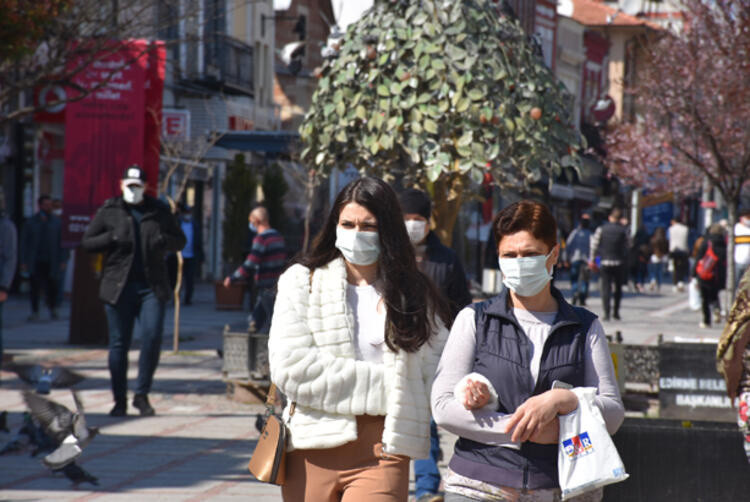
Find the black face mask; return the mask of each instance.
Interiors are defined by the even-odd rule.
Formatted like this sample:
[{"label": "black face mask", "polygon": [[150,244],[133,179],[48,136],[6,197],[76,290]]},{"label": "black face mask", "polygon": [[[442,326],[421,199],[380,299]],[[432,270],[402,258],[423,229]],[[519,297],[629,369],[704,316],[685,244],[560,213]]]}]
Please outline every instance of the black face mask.
[{"label": "black face mask", "polygon": [[586,219],[582,220],[581,220],[580,224],[582,229],[589,229],[590,225],[590,220]]}]

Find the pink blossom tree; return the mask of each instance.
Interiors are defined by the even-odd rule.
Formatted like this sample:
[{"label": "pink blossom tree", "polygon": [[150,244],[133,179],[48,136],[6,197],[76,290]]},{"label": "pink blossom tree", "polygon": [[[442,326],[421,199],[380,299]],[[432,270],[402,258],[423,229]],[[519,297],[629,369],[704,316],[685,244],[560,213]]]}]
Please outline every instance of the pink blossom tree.
[{"label": "pink blossom tree", "polygon": [[734,230],[742,187],[750,176],[750,3],[742,0],[684,0],[685,29],[680,33],[666,33],[644,44],[635,82],[626,90],[635,97],[636,121],[619,124],[608,135],[608,166],[618,177],[639,187],[684,193],[697,190],[703,177],[719,190],[727,204],[730,227],[728,258],[728,289],[734,292]]}]

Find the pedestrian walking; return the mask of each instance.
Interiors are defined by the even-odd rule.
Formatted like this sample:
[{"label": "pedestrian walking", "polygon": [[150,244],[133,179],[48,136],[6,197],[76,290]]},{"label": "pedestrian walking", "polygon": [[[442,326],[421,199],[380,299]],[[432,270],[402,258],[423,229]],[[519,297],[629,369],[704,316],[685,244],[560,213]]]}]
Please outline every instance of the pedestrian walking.
[{"label": "pedestrian walking", "polygon": [[186,242],[185,246],[182,250],[183,261],[182,276],[182,281],[184,289],[183,304],[191,306],[194,289],[195,278],[204,259],[202,231],[202,223],[193,217],[193,208],[187,205],[182,205],[180,209],[180,223],[181,229],[186,238]]},{"label": "pedestrian walking", "polygon": [[[463,267],[455,252],[442,244],[437,236],[430,230],[431,202],[429,196],[423,191],[416,189],[409,189],[398,195],[408,235],[415,248],[417,265],[420,271],[433,281],[449,306],[452,321],[461,309],[472,303]],[[437,463],[442,456],[439,436],[435,422],[430,420],[430,456],[426,459],[419,459],[414,461],[415,494],[417,502],[441,502],[444,498],[438,494],[441,478]]]},{"label": "pedestrian walking", "polygon": [[582,214],[578,225],[569,235],[566,242],[566,261],[569,265],[572,297],[571,302],[574,305],[578,304],[585,307],[588,296],[590,272],[588,265],[588,261],[590,253],[591,236],[590,225],[590,216],[587,214]]},{"label": "pedestrian walking", "polygon": [[619,208],[614,208],[610,213],[608,220],[597,229],[592,237],[589,265],[595,268],[595,256],[600,255],[600,287],[604,314],[603,321],[610,321],[611,303],[612,296],[614,302],[612,316],[615,320],[620,320],[620,306],[622,295],[622,287],[625,276],[625,268],[627,261],[627,250],[631,247],[627,228],[619,223],[622,213]]},{"label": "pedestrian walking", "polygon": [[650,237],[644,225],[641,224],[631,240],[631,244],[627,254],[627,268],[626,277],[623,282],[623,285],[628,286],[628,277],[632,285],[631,291],[636,292],[644,292],[646,283],[648,280],[649,262],[651,251],[649,243]]},{"label": "pedestrian walking", "polygon": [[22,228],[20,250],[21,272],[29,277],[30,289],[31,313],[28,318],[29,322],[39,320],[39,304],[42,291],[52,319],[58,319],[57,305],[58,283],[62,280],[67,262],[68,253],[61,245],[61,220],[53,214],[52,199],[47,195],[41,195],[37,200],[39,211],[27,220]]},{"label": "pedestrian walking", "polygon": [[427,458],[430,450],[429,390],[450,321],[449,309],[430,280],[419,271],[396,195],[384,181],[365,176],[346,185],[336,198],[324,226],[308,251],[280,277],[269,343],[272,380],[288,397],[284,415],[294,414],[288,423],[291,449],[286,456],[286,480],[281,490],[286,502],[349,501],[407,501],[409,483],[409,458]]},{"label": "pedestrian walking", "polygon": [[[495,216],[493,227],[505,289],[500,295],[462,310],[454,323],[437,369],[431,397],[433,411],[437,424],[459,436],[445,478],[446,502],[478,500],[510,500],[522,502],[561,499],[557,466],[558,456],[559,415],[570,413],[578,406],[576,395],[568,389],[576,387],[597,387],[596,403],[603,415],[609,433],[613,434],[623,421],[624,412],[603,327],[594,314],[583,308],[571,306],[550,282],[552,269],[559,255],[555,220],[545,205],[524,200],[506,207]],[[583,501],[601,500],[603,492],[599,489],[570,500]]]},{"label": "pedestrian walking", "polygon": [[740,281],[736,298],[717,346],[717,368],[724,378],[728,397],[733,404],[739,398],[737,421],[738,426],[743,438],[743,445],[747,460],[750,462],[750,272],[746,271]]},{"label": "pedestrian walking", "polygon": [[269,213],[265,207],[259,206],[252,210],[250,214],[250,228],[257,234],[253,240],[252,247],[243,264],[224,280],[224,286],[228,287],[232,282],[252,276],[255,284],[255,303],[249,319],[249,330],[253,332],[268,333],[273,313],[277,282],[286,264],[287,258],[285,241],[282,235],[270,226]]},{"label": "pedestrian walking", "polygon": [[659,292],[662,284],[663,269],[665,264],[668,259],[669,245],[666,235],[666,230],[662,227],[657,227],[654,232],[650,240],[650,246],[651,254],[649,262],[650,273],[649,274],[649,290]]},{"label": "pedestrian walking", "polygon": [[673,291],[684,291],[685,283],[689,274],[689,249],[688,245],[689,229],[679,218],[673,218],[670,226],[668,230],[669,251],[672,262],[673,276]]},{"label": "pedestrian walking", "polygon": [[148,399],[160,355],[166,303],[171,296],[167,275],[165,255],[184,248],[186,240],[175,217],[167,205],[145,193],[147,182],[145,171],[135,165],[126,169],[121,182],[121,195],[107,200],[98,210],[83,236],[82,245],[87,251],[104,253],[100,290],[100,297],[104,303],[109,332],[109,366],[114,403],[110,416],[123,416],[127,414],[127,377],[128,355],[132,339],[134,324],[137,318],[141,330],[142,342],[139,358],[137,383],[132,404],[143,416],[153,415],[155,411]]},{"label": "pedestrian walking", "polygon": [[2,335],[3,321],[3,305],[7,301],[10,288],[16,271],[17,259],[17,234],[15,226],[5,212],[5,201],[1,185],[0,188],[0,368],[2,367],[3,353],[3,339]]},{"label": "pedestrian walking", "polygon": [[738,285],[744,273],[750,266],[750,208],[741,211],[739,220],[734,227],[734,242],[735,284]]},{"label": "pedestrian walking", "polygon": [[696,265],[693,269],[693,274],[698,280],[701,297],[702,320],[699,325],[703,329],[711,326],[711,315],[713,310],[715,320],[718,324],[721,320],[721,310],[719,293],[726,285],[726,241],[723,228],[718,224],[714,224],[709,227],[707,234],[698,249]]}]

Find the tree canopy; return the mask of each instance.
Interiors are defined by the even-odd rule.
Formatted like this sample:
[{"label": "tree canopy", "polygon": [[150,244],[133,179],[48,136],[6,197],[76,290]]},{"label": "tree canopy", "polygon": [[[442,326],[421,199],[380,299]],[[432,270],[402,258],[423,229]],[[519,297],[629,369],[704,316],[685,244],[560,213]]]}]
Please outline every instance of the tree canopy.
[{"label": "tree canopy", "polygon": [[[750,2],[734,0],[683,0],[685,29],[678,33],[667,33],[655,40],[649,41],[642,49],[643,55],[634,84],[626,90],[635,97],[636,119],[634,123],[622,123],[609,134],[607,161],[611,169],[620,177],[637,186],[682,192],[698,189],[703,176],[719,190],[727,203],[731,231],[735,221],[742,187],[750,177],[750,41]],[[729,242],[730,272],[733,268],[733,238]],[[729,289],[733,290],[734,276],[729,273]]]},{"label": "tree canopy", "polygon": [[376,3],[358,22],[351,24],[335,55],[322,68],[319,83],[300,131],[305,146],[301,158],[324,174],[350,163],[365,172],[387,178],[399,173],[412,183],[428,184],[442,182],[455,196],[470,185],[469,178],[480,184],[487,171],[499,186],[524,188],[579,164],[580,135],[571,124],[569,113],[572,107],[568,93],[543,62],[516,19],[499,13],[494,3],[486,0],[467,0],[448,2],[436,0],[384,0]]}]

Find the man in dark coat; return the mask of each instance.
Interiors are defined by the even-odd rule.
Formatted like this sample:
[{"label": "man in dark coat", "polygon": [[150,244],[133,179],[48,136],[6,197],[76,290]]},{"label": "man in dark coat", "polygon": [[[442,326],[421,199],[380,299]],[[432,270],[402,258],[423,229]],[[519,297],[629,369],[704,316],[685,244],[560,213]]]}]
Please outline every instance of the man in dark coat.
[{"label": "man in dark coat", "polygon": [[[421,190],[410,189],[401,193],[399,198],[408,234],[412,243],[415,247],[418,266],[422,272],[431,279],[450,306],[452,320],[456,317],[459,311],[472,302],[463,267],[455,252],[441,243],[438,237],[430,230],[431,202],[427,194]],[[441,478],[437,465],[441,453],[436,423],[431,420],[431,440],[430,457],[426,459],[416,460],[414,465],[416,498],[418,502],[438,500],[443,500],[437,495]]]},{"label": "man in dark coat", "polygon": [[626,276],[625,271],[627,260],[627,250],[631,248],[631,241],[627,228],[619,222],[623,212],[618,208],[613,208],[607,221],[596,230],[591,240],[589,265],[592,269],[596,268],[595,256],[600,256],[600,288],[602,299],[602,305],[604,313],[603,321],[610,321],[610,299],[614,288],[613,319],[620,320],[619,312],[622,295],[622,285]]},{"label": "man in dark coat", "polygon": [[17,234],[15,226],[11,220],[5,213],[5,209],[4,194],[0,185],[0,368],[2,365],[3,349],[2,330],[3,321],[2,317],[4,303],[7,301],[9,291],[16,271],[17,257]]},{"label": "man in dark coat", "polygon": [[109,330],[109,366],[115,405],[109,414],[113,416],[124,416],[127,411],[127,360],[135,320],[138,318],[142,336],[138,376],[133,405],[144,415],[154,415],[154,410],[147,398],[160,355],[165,308],[171,294],[166,271],[165,254],[184,248],[186,240],[177,220],[165,204],[145,194],[146,180],[145,172],[137,166],[131,166],[126,170],[121,183],[122,195],[107,200],[97,212],[84,235],[82,245],[87,251],[105,253],[100,288],[100,298],[104,301]]},{"label": "man in dark coat", "polygon": [[39,309],[40,291],[44,290],[45,300],[52,319],[58,318],[57,309],[58,282],[62,280],[68,256],[68,252],[61,247],[61,220],[53,214],[52,199],[47,195],[42,195],[37,199],[39,211],[27,220],[22,228],[20,252],[21,264],[21,272],[29,275],[30,285],[31,313],[28,320],[34,321],[39,319]]}]

